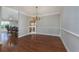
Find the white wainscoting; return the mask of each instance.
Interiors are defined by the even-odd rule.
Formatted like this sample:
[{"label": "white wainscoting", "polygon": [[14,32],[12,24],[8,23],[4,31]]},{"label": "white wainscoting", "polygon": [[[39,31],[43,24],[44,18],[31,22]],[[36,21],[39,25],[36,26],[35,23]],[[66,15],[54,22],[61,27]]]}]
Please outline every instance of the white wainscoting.
[{"label": "white wainscoting", "polygon": [[67,51],[72,52],[79,52],[79,35],[72,32],[68,30],[64,29],[62,29],[61,32],[62,32],[61,37],[62,40],[65,47],[66,47]]}]

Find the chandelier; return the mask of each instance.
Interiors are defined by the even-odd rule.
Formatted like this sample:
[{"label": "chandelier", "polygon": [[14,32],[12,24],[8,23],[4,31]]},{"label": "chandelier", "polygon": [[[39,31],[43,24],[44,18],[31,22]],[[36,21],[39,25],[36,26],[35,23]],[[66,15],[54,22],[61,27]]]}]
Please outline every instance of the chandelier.
[{"label": "chandelier", "polygon": [[35,13],[34,11],[35,16],[32,16],[32,20],[31,18],[29,25],[30,24],[29,28],[29,32],[32,33],[36,33],[36,26],[37,22],[40,18],[38,14],[38,7],[36,5],[35,9]]},{"label": "chandelier", "polygon": [[40,20],[40,18],[38,14],[38,6],[36,6],[35,9],[35,16],[32,16],[32,20],[35,22],[39,20]]}]

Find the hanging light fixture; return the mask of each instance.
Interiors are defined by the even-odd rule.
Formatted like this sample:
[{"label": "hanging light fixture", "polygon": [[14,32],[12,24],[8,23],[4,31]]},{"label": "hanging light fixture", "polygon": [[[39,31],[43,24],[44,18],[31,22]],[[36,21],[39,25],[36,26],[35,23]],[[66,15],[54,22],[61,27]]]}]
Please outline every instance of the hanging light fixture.
[{"label": "hanging light fixture", "polygon": [[36,6],[36,20],[40,20],[40,18],[38,14],[38,6]]},{"label": "hanging light fixture", "polygon": [[38,19],[38,6],[36,6],[36,22]]},{"label": "hanging light fixture", "polygon": [[35,9],[35,16],[32,17],[33,21],[35,22],[39,20],[40,20],[40,18],[38,14],[38,6],[36,6]]},{"label": "hanging light fixture", "polygon": [[38,6],[35,6],[37,7],[33,7],[35,8],[35,12],[33,13],[36,15],[32,16],[32,19],[30,21],[29,32],[34,34],[35,32],[36,34],[36,26],[37,22],[39,19],[38,10]]}]

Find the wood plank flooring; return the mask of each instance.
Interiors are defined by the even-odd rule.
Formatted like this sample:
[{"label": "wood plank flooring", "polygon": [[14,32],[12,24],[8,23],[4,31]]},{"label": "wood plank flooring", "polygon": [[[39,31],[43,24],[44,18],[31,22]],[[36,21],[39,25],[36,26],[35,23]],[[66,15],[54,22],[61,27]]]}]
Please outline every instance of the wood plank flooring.
[{"label": "wood plank flooring", "polygon": [[22,37],[17,40],[17,44],[12,45],[14,46],[10,46],[6,45],[5,47],[2,47],[1,51],[6,52],[66,52],[66,50],[60,38],[55,36],[42,35],[36,34],[38,35],[29,35]]}]

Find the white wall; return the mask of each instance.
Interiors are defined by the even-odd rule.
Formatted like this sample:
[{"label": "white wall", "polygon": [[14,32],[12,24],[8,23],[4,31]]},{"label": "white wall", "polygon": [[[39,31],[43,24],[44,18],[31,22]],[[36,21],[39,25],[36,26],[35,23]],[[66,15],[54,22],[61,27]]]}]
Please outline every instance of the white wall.
[{"label": "white wall", "polygon": [[64,7],[63,11],[61,15],[61,37],[64,44],[68,51],[73,51],[71,52],[78,51],[79,53],[79,7],[73,6],[75,7],[71,6],[73,7]]},{"label": "white wall", "polygon": [[[0,8],[0,23],[1,21],[1,6]],[[1,30],[0,28],[0,32],[1,34]]]},{"label": "white wall", "polygon": [[[18,26],[18,10],[13,9],[8,7],[1,7],[1,15],[2,21],[9,21],[12,26]],[[12,20],[10,20],[11,17]]]},{"label": "white wall", "polygon": [[58,18],[60,18],[59,14],[55,14],[57,15],[50,15],[41,17],[39,21],[37,23],[37,29],[36,27],[37,32],[35,33],[40,34],[50,35],[59,36],[59,31],[60,33],[59,29],[60,25],[60,19]]},{"label": "white wall", "polygon": [[[24,36],[28,34],[28,25],[29,21],[28,20],[28,15],[27,17],[24,13],[23,15],[23,12],[22,12],[17,9],[17,10],[7,7],[1,7],[1,16],[2,20],[6,21],[10,21],[10,23],[14,26],[18,26],[18,31],[19,29],[18,33],[18,37],[20,37]],[[13,17],[13,20],[9,20],[9,17]],[[18,13],[19,13],[19,14],[18,15]]]},{"label": "white wall", "polygon": [[[0,7],[0,12],[1,10],[0,15],[0,22],[3,21],[9,21],[10,23],[10,25],[14,26],[18,26],[18,10],[12,9],[8,7],[2,7],[4,6]],[[0,31],[3,31],[7,29],[2,30],[4,29],[0,29]],[[10,16],[11,18],[12,19],[9,18]]]},{"label": "white wall", "polygon": [[17,36],[21,37],[24,36],[28,34],[28,27],[29,21],[28,16],[25,15],[19,12],[19,23],[18,24],[19,30],[18,34],[20,35]]},{"label": "white wall", "polygon": [[1,15],[2,19],[9,20],[10,17],[14,18],[12,19],[14,20],[18,20],[18,10],[13,9],[8,7],[1,7]]}]

